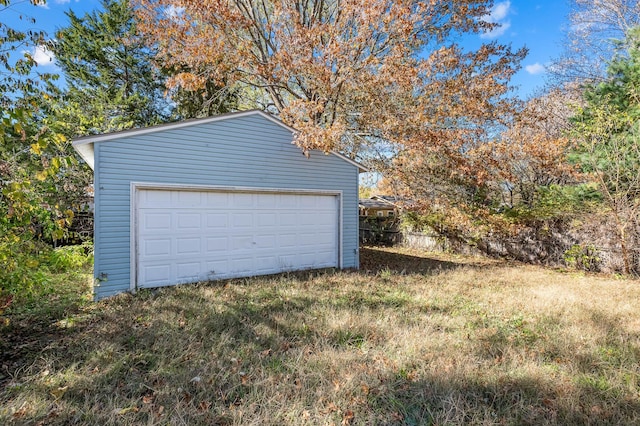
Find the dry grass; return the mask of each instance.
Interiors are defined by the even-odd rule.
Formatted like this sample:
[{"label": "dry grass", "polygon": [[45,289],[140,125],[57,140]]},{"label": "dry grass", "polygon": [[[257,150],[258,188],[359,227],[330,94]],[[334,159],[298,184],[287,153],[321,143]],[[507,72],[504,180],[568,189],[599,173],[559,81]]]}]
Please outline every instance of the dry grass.
[{"label": "dry grass", "polygon": [[640,424],[640,282],[577,274],[474,258],[431,256],[405,250],[363,250],[362,272],[318,272],[194,285],[124,296],[79,308],[47,323],[16,314],[2,330],[6,350],[2,359],[6,378],[0,387],[0,423],[7,424],[533,424]]}]

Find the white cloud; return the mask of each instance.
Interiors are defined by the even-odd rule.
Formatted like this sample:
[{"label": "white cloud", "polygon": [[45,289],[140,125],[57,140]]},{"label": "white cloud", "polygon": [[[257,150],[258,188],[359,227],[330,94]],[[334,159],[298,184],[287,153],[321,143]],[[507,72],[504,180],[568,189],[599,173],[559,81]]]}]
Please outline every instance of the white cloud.
[{"label": "white cloud", "polygon": [[493,6],[490,14],[486,20],[489,22],[498,22],[506,18],[509,13],[511,4],[509,0],[504,2],[498,3]]},{"label": "white cloud", "polygon": [[492,39],[497,38],[501,36],[510,28],[511,24],[509,21],[502,23],[501,24],[490,31],[484,33],[480,35],[481,38],[490,39]]},{"label": "white cloud", "polygon": [[33,4],[44,9],[50,9],[46,1],[47,0],[36,0]]},{"label": "white cloud", "polygon": [[498,25],[492,30],[484,33],[479,36],[482,38],[491,39],[496,38],[501,36],[509,29],[511,25],[510,21],[506,19],[511,12],[511,1],[505,1],[496,4],[492,7],[490,13],[482,18],[484,21]]},{"label": "white cloud", "polygon": [[544,73],[546,70],[545,66],[537,62],[536,63],[525,66],[525,70],[530,74],[535,75]]},{"label": "white cloud", "polygon": [[40,66],[44,66],[53,65],[55,57],[53,53],[43,45],[38,46],[30,53],[34,61]]}]

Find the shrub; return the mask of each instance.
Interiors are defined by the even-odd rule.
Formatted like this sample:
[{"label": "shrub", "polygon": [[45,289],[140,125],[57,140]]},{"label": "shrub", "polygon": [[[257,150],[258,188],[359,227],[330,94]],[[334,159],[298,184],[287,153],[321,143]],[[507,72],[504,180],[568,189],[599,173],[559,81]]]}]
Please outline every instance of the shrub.
[{"label": "shrub", "polygon": [[586,245],[575,244],[563,254],[566,264],[576,269],[588,271],[597,271],[600,259],[597,255],[597,249],[592,244]]},{"label": "shrub", "polygon": [[93,256],[92,242],[86,242],[81,245],[53,248],[39,241],[21,240],[17,238],[5,238],[0,245],[0,286],[0,307],[8,308],[12,300],[19,300],[23,302],[29,302],[41,295],[50,293],[54,290],[50,274],[78,270],[91,263]]},{"label": "shrub", "polygon": [[57,248],[49,252],[47,260],[47,264],[52,272],[64,272],[81,268],[90,263],[93,257],[93,246],[91,242],[87,241],[80,245],[65,246]]}]

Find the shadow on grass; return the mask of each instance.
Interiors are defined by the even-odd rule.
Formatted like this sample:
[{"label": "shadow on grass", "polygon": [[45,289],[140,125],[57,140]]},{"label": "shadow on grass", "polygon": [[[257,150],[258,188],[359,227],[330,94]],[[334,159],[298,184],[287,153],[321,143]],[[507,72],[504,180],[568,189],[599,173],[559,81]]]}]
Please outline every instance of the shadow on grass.
[{"label": "shadow on grass", "polygon": [[360,250],[360,271],[378,273],[384,271],[400,274],[429,274],[466,267],[477,267],[486,266],[488,262],[474,262],[470,261],[460,262],[455,262],[442,260],[432,257],[418,256],[372,247],[362,247]]},{"label": "shadow on grass", "polygon": [[[37,358],[42,350],[74,331],[64,325],[65,319],[79,315],[87,305],[86,288],[76,288],[64,287],[65,293],[55,294],[43,298],[19,312],[14,312],[4,317],[9,323],[0,325],[0,383],[0,387],[6,384],[10,378],[12,370],[16,370]],[[453,262],[383,250],[375,248],[361,248],[361,269],[358,273],[379,273],[385,271],[396,274],[429,274],[464,267],[478,267],[483,265],[470,262]],[[408,301],[397,295],[374,295],[358,293],[336,298],[335,303],[347,307],[364,307],[372,309],[388,307],[400,307]],[[291,272],[273,276],[261,277],[261,279],[278,279],[282,277],[291,277],[301,282],[312,281],[313,277],[323,274],[332,274],[334,270],[323,270]],[[229,280],[209,284],[214,287],[224,286]],[[289,300],[282,309],[291,309]],[[305,308],[314,301],[304,301]]]},{"label": "shadow on grass", "polygon": [[[360,415],[365,418],[364,424],[386,423],[391,412],[396,424],[426,425],[433,424],[506,424],[531,425],[553,424],[572,425],[608,425],[635,424],[640,418],[640,404],[637,399],[628,400],[595,394],[589,386],[578,386],[569,397],[562,388],[549,380],[527,376],[490,378],[480,381],[471,377],[447,377],[446,373],[414,379],[405,378],[406,373],[401,372],[380,379],[380,385],[370,391],[367,397],[367,410]],[[368,413],[381,413],[380,418],[366,418]]]},{"label": "shadow on grass", "polygon": [[15,303],[0,316],[0,390],[9,381],[13,371],[18,370],[31,362],[40,354],[43,349],[60,340],[73,331],[67,328],[65,321],[78,315],[90,302],[91,298],[89,284],[88,272],[83,273],[78,272],[67,275],[64,282],[53,281],[50,286],[28,300]]},{"label": "shadow on grass", "polygon": [[[382,304],[383,294],[363,294],[349,300],[327,299],[319,301],[315,295],[293,295],[275,278],[266,286],[250,280],[236,285],[196,285],[117,297],[96,305],[89,318],[82,319],[62,333],[52,332],[47,344],[21,371],[13,371],[13,386],[0,389],[0,405],[17,407],[18,416],[0,412],[0,420],[13,419],[16,423],[79,424],[216,424],[247,423],[284,424],[293,420],[275,407],[295,404],[301,417],[303,408],[311,412],[309,419],[297,418],[302,423],[324,423],[373,424],[632,424],[639,419],[640,405],[637,399],[627,399],[607,393],[597,394],[589,383],[579,384],[571,395],[563,395],[564,389],[545,378],[497,376],[441,372],[430,376],[413,370],[408,366],[390,364],[366,377],[365,382],[353,382],[341,397],[329,377],[334,373],[317,364],[316,354],[349,354],[360,365],[367,365],[364,349],[367,345],[384,346],[394,335],[375,335],[375,327],[355,329],[344,327],[328,328],[326,322],[314,320],[315,311],[328,304],[331,309],[356,312],[378,306],[398,308],[406,315],[420,314],[410,301],[395,300],[394,305]],[[45,401],[42,407],[21,413],[19,408],[28,406],[29,393]],[[344,369],[338,376],[352,373]],[[409,362],[423,362],[416,357]]]},{"label": "shadow on grass", "polygon": [[[417,303],[396,288],[368,278],[348,292],[340,292],[339,274],[312,272],[300,272],[280,276],[177,287],[120,296],[67,314],[76,318],[72,323],[60,323],[59,315],[44,321],[23,322],[14,326],[24,328],[6,340],[15,357],[4,385],[0,385],[0,406],[13,407],[14,413],[0,411],[0,422],[63,424],[290,424],[295,423],[326,424],[633,424],[640,420],[640,401],[627,393],[615,394],[589,376],[575,384],[554,383],[552,378],[485,372],[472,368],[428,374],[428,362],[415,354],[404,365],[391,362],[341,389],[331,381],[356,373],[349,366],[365,368],[382,361],[397,336],[372,324],[351,327],[346,323],[332,320],[356,317],[359,312],[379,310],[385,314],[420,320],[420,326],[430,326],[433,314],[451,315],[448,303],[436,310]],[[480,265],[443,261],[364,248],[363,261],[372,268],[379,259],[378,272],[424,273]],[[475,357],[481,363],[507,353],[516,344],[528,345],[543,340],[525,325],[511,321],[486,338],[491,348]],[[618,323],[604,314],[592,318],[613,338],[619,335]],[[555,347],[553,357],[572,361],[576,346]],[[327,358],[338,355],[353,363],[341,370]],[[37,337],[25,350],[20,339],[32,333]],[[390,358],[407,359],[403,354],[391,353]],[[603,369],[594,357],[589,364]],[[622,366],[635,365],[626,359]],[[378,353],[369,359],[367,351]],[[290,412],[280,408],[293,405]]]}]

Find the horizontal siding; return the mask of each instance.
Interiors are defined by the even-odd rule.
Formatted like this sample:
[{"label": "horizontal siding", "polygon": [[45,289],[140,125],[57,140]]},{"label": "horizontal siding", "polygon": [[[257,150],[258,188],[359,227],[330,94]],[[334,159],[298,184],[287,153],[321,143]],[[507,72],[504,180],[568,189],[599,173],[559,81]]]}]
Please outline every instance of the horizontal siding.
[{"label": "horizontal siding", "polygon": [[291,144],[292,137],[289,131],[259,115],[250,115],[221,121],[95,143],[96,167],[96,252],[95,275],[108,278],[94,289],[98,299],[130,289],[130,236],[129,232],[130,210],[130,182],[145,182],[193,185],[234,186],[264,188],[343,191],[343,267],[357,267],[358,231],[357,183],[358,171],[355,166],[334,155],[314,151],[308,160],[295,145]]}]

